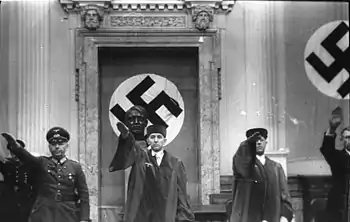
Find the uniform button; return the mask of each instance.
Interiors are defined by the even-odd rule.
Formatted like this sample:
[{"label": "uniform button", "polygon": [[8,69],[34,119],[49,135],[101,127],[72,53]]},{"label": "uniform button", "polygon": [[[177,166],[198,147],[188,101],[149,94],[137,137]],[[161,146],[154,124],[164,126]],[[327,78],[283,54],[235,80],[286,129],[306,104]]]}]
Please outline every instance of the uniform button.
[{"label": "uniform button", "polygon": [[49,173],[52,171],[48,170]]},{"label": "uniform button", "polygon": [[59,178],[61,178],[60,174],[58,177]]},{"label": "uniform button", "polygon": [[60,193],[60,190],[57,190],[58,193]]},{"label": "uniform button", "polygon": [[65,169],[66,169],[66,166],[62,167]]},{"label": "uniform button", "polygon": [[62,184],[58,183],[58,187],[59,186]]}]

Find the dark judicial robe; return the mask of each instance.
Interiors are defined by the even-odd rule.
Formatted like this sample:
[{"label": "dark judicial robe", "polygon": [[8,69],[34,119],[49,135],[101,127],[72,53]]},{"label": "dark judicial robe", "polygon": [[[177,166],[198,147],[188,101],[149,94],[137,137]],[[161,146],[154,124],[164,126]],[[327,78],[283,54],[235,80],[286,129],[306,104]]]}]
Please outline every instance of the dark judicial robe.
[{"label": "dark judicial robe", "polygon": [[14,147],[10,149],[18,158],[32,168],[35,172],[38,185],[39,183],[38,194],[29,218],[29,222],[78,222],[83,220],[90,221],[90,215],[89,194],[85,176],[81,166],[78,162],[65,158],[64,158],[59,161],[51,157],[42,156],[38,157],[33,156],[26,150],[20,147]]},{"label": "dark judicial robe", "polygon": [[184,165],[181,160],[173,156],[168,152],[164,150],[164,155],[160,166],[158,166],[149,151],[141,148],[135,142],[134,136],[130,133],[127,139],[119,138],[118,148],[110,166],[110,171],[122,170],[132,166],[129,179],[127,195],[127,200],[124,212],[124,222],[189,222],[194,221],[194,216],[191,210],[187,197],[186,185],[187,181]]},{"label": "dark judicial robe", "polygon": [[332,135],[325,135],[321,146],[320,150],[326,161],[329,165],[332,173],[332,186],[328,195],[327,210],[329,214],[328,221],[348,222],[346,217],[347,215],[346,208],[349,193],[350,173],[350,155],[344,150],[335,150],[335,142],[336,134]]},{"label": "dark judicial robe", "polygon": [[293,209],[287,185],[287,181],[282,166],[278,163],[266,157],[266,161],[264,165],[256,158],[254,150],[256,148],[244,141],[241,144],[233,158],[233,170],[234,174],[233,187],[232,212],[230,218],[230,222],[259,222],[266,220],[269,222],[279,222],[281,217],[282,216],[286,217],[290,222],[293,217]]},{"label": "dark judicial robe", "polygon": [[0,171],[4,176],[3,190],[0,195],[0,217],[2,222],[28,222],[28,218],[36,198],[37,190],[37,186],[36,182],[35,173],[31,168],[31,167],[24,163],[13,158],[9,158],[7,162],[0,162]]}]

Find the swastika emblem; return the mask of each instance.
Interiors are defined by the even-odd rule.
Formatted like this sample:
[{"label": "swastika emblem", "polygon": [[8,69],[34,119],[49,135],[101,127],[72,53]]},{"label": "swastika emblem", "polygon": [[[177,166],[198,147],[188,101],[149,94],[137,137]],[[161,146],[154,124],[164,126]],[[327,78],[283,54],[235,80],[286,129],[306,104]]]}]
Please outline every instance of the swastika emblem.
[{"label": "swastika emblem", "polygon": [[111,97],[109,109],[109,117],[111,125],[115,133],[119,136],[119,132],[116,126],[116,123],[123,120],[126,111],[134,105],[141,105],[148,111],[148,124],[162,124],[167,126],[167,144],[171,142],[177,135],[179,133],[184,121],[184,103],[180,93],[175,85],[167,79],[161,76],[154,74],[139,74],[127,79],[118,86]]},{"label": "swastika emblem", "polygon": [[328,96],[338,99],[349,99],[350,93],[350,67],[349,60],[350,56],[349,47],[349,22],[340,20],[328,23],[319,28],[311,37],[308,42],[304,53],[305,63],[305,69],[308,77],[318,90]]}]

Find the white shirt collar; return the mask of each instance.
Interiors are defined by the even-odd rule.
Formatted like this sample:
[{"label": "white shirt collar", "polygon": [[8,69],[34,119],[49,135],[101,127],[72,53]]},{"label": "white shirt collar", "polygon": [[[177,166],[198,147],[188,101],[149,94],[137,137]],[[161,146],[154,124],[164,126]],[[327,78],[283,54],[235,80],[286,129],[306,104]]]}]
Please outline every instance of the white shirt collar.
[{"label": "white shirt collar", "polygon": [[266,159],[265,155],[260,155],[262,156],[256,155],[257,159],[263,164],[261,165],[265,165]]},{"label": "white shirt collar", "polygon": [[161,157],[161,159],[164,155],[164,150],[159,150],[161,151],[156,152],[152,150],[151,151],[152,156]]},{"label": "white shirt collar", "polygon": [[161,163],[164,155],[164,150],[160,150],[159,152],[154,152],[152,149],[151,152],[152,156],[155,156],[156,158],[156,160],[159,167]]}]

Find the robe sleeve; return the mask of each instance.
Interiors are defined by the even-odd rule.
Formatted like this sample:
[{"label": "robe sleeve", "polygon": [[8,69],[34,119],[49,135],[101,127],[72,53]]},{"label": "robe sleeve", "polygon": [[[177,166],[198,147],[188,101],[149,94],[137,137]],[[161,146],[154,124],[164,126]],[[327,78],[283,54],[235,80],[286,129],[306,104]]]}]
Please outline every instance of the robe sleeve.
[{"label": "robe sleeve", "polygon": [[176,222],[194,222],[195,218],[193,213],[190,207],[189,201],[187,195],[187,187],[186,189],[187,183],[187,176],[185,170],[184,164],[180,160],[179,167],[177,178],[178,199],[177,209],[176,218]]},{"label": "robe sleeve", "polygon": [[278,168],[278,174],[281,191],[281,216],[286,217],[290,222],[293,218],[293,214],[294,212],[291,200],[291,197],[288,188],[287,179],[285,175],[284,171],[281,165],[279,163]]},{"label": "robe sleeve", "polygon": [[135,142],[135,139],[131,132],[130,134],[129,132],[128,138],[124,139],[120,137],[119,138],[118,146],[115,154],[109,167],[109,171],[112,172],[129,168],[129,167],[135,163],[137,156],[138,153],[141,152],[140,147],[139,148]]},{"label": "robe sleeve", "polygon": [[245,178],[245,179],[250,176],[253,165],[253,161],[255,158],[255,154],[253,153],[251,145],[247,141],[243,141],[240,145],[237,151],[233,157],[233,165],[232,167],[235,177],[240,178]]},{"label": "robe sleeve", "polygon": [[332,168],[334,167],[338,168],[339,167],[345,166],[347,165],[340,160],[344,159],[340,157],[343,155],[337,150],[335,148],[335,141],[336,135],[334,134],[329,134],[325,133],[322,144],[320,148],[320,150],[326,161]]}]

